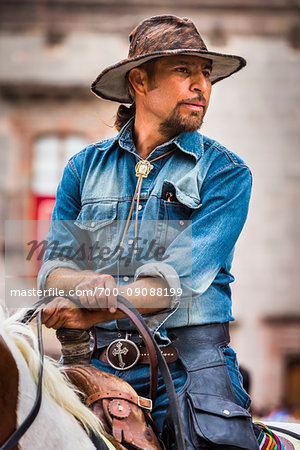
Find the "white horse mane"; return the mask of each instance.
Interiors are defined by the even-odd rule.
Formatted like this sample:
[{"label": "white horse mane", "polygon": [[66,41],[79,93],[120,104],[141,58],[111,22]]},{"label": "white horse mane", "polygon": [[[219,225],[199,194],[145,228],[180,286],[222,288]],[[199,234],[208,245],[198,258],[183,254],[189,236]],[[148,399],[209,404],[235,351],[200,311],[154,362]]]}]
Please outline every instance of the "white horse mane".
[{"label": "white horse mane", "polygon": [[[72,414],[82,425],[87,432],[92,431],[103,438],[102,432],[104,431],[103,426],[99,420],[80,400],[78,394],[80,393],[68,380],[57,363],[51,358],[45,355],[44,360],[44,368],[42,384],[42,388],[43,396],[47,396],[52,399],[66,411]],[[18,312],[9,317],[5,317],[3,309],[0,306],[0,328],[3,333],[14,342],[23,356],[33,379],[37,384],[40,366],[40,358],[36,336],[30,326],[21,323],[19,320],[24,314],[24,309]]]}]

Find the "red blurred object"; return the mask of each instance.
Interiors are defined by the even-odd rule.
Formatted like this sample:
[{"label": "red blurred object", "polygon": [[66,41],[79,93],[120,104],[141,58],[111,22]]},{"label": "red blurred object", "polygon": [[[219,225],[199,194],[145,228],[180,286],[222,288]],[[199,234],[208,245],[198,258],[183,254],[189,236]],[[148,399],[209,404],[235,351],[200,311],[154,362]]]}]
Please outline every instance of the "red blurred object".
[{"label": "red blurred object", "polygon": [[35,214],[34,219],[38,221],[41,220],[48,220],[50,221],[55,202],[55,196],[47,196],[35,195]]}]

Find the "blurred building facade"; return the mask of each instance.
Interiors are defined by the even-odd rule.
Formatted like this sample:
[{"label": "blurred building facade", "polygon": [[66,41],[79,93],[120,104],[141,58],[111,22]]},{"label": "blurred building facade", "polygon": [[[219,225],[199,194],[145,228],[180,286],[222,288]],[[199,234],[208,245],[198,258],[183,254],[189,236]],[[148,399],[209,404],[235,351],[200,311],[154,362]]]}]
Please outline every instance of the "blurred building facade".
[{"label": "blurred building facade", "polygon": [[104,67],[126,57],[129,31],[142,19],[152,15],[169,13],[192,18],[210,49],[243,55],[249,62],[245,70],[214,86],[210,108],[202,132],[219,141],[242,157],[251,168],[254,180],[252,198],[248,221],[237,245],[233,272],[237,280],[233,287],[233,312],[237,320],[232,327],[232,340],[240,361],[251,373],[253,403],[255,408],[274,407],[285,401],[291,408],[300,403],[300,281],[298,256],[300,252],[299,209],[300,179],[299,129],[300,33],[299,0],[188,0],[184,2],[163,0],[110,0],[26,0],[3,0],[0,4],[0,169],[1,248],[4,249],[4,221],[11,219],[47,219],[51,214],[57,185],[67,159],[89,143],[114,135],[113,118],[117,105],[97,98],[89,92],[90,83]]}]

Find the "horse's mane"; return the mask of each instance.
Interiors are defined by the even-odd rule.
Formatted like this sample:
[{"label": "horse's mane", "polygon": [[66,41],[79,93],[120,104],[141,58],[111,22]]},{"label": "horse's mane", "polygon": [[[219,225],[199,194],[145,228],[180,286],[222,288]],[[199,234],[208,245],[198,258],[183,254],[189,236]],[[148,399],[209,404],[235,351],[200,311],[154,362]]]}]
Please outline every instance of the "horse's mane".
[{"label": "horse's mane", "polygon": [[[68,380],[57,363],[51,358],[45,355],[44,362],[43,383],[42,387],[43,395],[51,398],[65,410],[73,415],[82,425],[87,432],[91,431],[102,437],[103,427],[101,423],[98,419],[80,400],[78,394],[80,393]],[[37,383],[38,379],[40,364],[40,358],[36,336],[30,326],[22,324],[19,320],[24,314],[24,309],[18,312],[9,317],[5,317],[4,312],[0,305],[0,329],[14,342],[24,358],[34,381]]]}]

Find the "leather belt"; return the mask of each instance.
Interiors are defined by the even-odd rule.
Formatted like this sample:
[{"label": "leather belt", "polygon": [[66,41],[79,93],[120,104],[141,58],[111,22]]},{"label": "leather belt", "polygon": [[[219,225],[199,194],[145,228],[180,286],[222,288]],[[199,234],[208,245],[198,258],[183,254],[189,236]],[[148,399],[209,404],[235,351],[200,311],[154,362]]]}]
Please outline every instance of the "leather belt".
[{"label": "leather belt", "polygon": [[[127,370],[136,365],[137,364],[150,364],[149,354],[146,347],[138,345],[131,341],[126,339],[120,339],[112,342],[109,346],[98,349],[97,359],[102,362],[110,364],[114,368],[118,370]],[[169,346],[161,348],[161,352],[167,363],[175,362],[178,358],[178,352],[176,348],[172,346]]]}]

